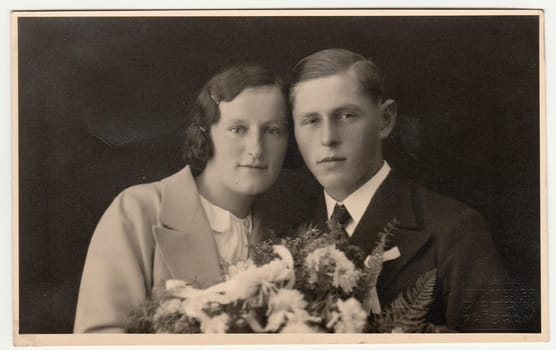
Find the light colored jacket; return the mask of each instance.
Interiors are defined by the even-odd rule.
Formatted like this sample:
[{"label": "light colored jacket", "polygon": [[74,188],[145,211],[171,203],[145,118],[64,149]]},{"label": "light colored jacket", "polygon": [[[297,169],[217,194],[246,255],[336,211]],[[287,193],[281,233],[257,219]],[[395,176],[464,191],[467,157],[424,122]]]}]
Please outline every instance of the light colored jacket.
[{"label": "light colored jacket", "polygon": [[[158,182],[133,186],[125,190],[117,196],[101,218],[91,239],[80,285],[74,328],[75,333],[95,332],[122,333],[129,312],[149,297],[153,287],[168,279],[179,279],[192,282],[202,289],[222,280],[222,275],[217,248],[206,216],[201,205],[197,188],[189,167],[185,167],[177,173]],[[263,231],[260,218],[255,212],[251,244],[263,240]]]}]

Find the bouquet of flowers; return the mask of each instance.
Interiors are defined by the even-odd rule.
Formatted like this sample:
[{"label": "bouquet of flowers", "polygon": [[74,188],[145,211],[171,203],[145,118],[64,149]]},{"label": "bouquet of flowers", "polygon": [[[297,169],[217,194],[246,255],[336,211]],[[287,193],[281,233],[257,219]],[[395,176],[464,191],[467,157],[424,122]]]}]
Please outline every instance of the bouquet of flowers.
[{"label": "bouquet of flowers", "polygon": [[278,244],[266,241],[254,246],[249,260],[227,267],[225,281],[205,289],[197,289],[186,281],[167,280],[162,292],[156,293],[140,307],[133,311],[128,320],[127,331],[137,333],[287,333],[295,332],[308,333],[320,332],[335,333],[381,332],[426,332],[443,330],[425,320],[432,300],[436,279],[436,270],[430,271],[419,278],[415,287],[399,295],[389,306],[382,308],[378,299],[376,285],[384,261],[397,258],[400,254],[397,246],[385,251],[386,244],[396,228],[395,221],[388,224],[380,234],[372,253],[366,256],[361,249],[349,244],[342,229],[332,221],[328,223],[329,232],[321,232],[313,227],[302,227],[294,238],[285,238]]}]

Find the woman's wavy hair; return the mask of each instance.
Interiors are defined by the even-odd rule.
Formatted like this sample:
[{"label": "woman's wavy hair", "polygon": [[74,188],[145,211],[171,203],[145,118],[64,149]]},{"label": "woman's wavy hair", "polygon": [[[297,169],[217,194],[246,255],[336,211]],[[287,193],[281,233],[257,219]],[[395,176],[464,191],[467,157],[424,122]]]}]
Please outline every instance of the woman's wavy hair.
[{"label": "woman's wavy hair", "polygon": [[[212,77],[202,88],[191,109],[190,116],[191,124],[187,127],[185,141],[183,145],[183,157],[186,163],[197,173],[203,171],[207,162],[213,155],[213,142],[210,135],[211,125],[217,123],[220,117],[219,103],[223,101],[230,102],[245,89],[266,86],[279,86],[287,102],[287,93],[286,86],[281,77],[262,65],[238,65],[227,69]],[[288,114],[287,119],[289,132],[288,153],[295,148],[293,140],[293,130],[291,124],[291,118]],[[292,156],[287,154],[285,163],[291,163]]]}]

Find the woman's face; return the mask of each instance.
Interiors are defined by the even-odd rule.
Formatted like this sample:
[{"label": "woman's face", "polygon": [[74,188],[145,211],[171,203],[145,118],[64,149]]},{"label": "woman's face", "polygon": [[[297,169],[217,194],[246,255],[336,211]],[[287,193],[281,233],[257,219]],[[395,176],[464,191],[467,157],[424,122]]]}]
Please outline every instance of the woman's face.
[{"label": "woman's face", "polygon": [[219,103],[220,115],[219,121],[211,126],[210,132],[213,143],[213,156],[208,161],[204,170],[214,189],[220,189],[243,195],[256,195],[268,189],[278,178],[286,152],[288,140],[287,118],[288,118],[286,101],[285,97],[279,88],[274,85],[245,89],[232,100],[228,102],[223,101]]}]

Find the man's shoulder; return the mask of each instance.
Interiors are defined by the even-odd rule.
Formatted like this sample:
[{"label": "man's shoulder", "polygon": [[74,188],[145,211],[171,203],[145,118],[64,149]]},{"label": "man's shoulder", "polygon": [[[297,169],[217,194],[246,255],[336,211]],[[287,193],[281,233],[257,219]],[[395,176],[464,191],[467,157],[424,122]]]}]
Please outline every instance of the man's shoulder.
[{"label": "man's shoulder", "polygon": [[473,223],[484,224],[483,217],[479,211],[471,207],[462,201],[436,191],[412,179],[404,177],[404,181],[407,181],[411,190],[411,196],[412,206],[417,219],[424,228],[434,231],[448,231],[452,228]]},{"label": "man's shoulder", "polygon": [[477,211],[461,201],[445,194],[440,193],[413,180],[409,180],[413,182],[413,194],[416,203],[419,203],[430,212],[436,212],[446,214],[452,213],[457,214],[479,214]]}]

